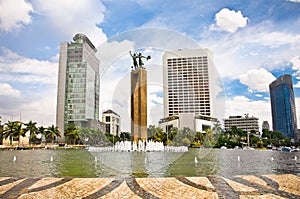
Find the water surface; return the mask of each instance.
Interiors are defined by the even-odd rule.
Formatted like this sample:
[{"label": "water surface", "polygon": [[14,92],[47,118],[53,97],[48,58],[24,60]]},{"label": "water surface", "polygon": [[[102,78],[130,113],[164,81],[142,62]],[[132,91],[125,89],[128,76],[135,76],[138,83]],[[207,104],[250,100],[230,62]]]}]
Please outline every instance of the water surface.
[{"label": "water surface", "polygon": [[[23,177],[63,177],[67,176],[74,177],[126,177],[130,176],[141,177],[158,177],[181,176],[199,176],[216,175],[228,177],[238,175],[252,175],[275,174],[287,173],[300,174],[300,152],[289,153],[277,151],[257,150],[237,150],[207,149],[192,149],[187,152],[175,153],[177,152],[89,152],[84,149],[58,149],[56,150],[46,150],[0,151],[0,177],[8,176]],[[15,155],[17,161],[13,161]],[[295,156],[297,156],[297,160],[294,160]]]}]

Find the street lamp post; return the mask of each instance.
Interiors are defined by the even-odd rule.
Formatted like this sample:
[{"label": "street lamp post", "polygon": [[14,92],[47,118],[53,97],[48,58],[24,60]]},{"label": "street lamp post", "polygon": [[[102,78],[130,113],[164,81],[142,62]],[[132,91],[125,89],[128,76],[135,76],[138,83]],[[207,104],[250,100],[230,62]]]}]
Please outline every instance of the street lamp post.
[{"label": "street lamp post", "polygon": [[248,119],[249,113],[245,114],[246,121],[246,125],[247,139],[247,146],[250,147],[249,145],[250,145],[249,141],[249,137],[248,126]]}]

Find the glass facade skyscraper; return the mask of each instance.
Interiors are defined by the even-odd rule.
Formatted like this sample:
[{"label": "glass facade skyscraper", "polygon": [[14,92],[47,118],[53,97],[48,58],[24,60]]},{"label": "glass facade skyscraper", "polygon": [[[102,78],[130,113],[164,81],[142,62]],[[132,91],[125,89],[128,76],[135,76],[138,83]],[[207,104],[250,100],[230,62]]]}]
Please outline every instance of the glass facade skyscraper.
[{"label": "glass facade skyscraper", "polygon": [[60,131],[63,132],[67,126],[71,125],[79,127],[91,127],[99,121],[99,94],[100,90],[99,69],[99,61],[96,57],[95,54],[97,50],[88,38],[82,34],[76,34],[73,38],[74,42],[63,42],[60,44],[59,67],[58,89],[56,122]]},{"label": "glass facade skyscraper", "polygon": [[269,85],[271,102],[272,115],[273,131],[280,132],[287,137],[296,141],[298,140],[297,131],[297,122],[296,115],[295,100],[292,79],[291,75],[286,74],[281,76],[274,81]]}]

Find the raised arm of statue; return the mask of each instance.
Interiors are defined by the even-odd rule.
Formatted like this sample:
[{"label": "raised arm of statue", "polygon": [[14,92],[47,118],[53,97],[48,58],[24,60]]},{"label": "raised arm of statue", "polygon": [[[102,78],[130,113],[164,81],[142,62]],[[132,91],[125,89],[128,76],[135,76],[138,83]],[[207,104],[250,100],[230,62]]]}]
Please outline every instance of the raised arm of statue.
[{"label": "raised arm of statue", "polygon": [[144,58],[148,61],[150,58],[151,60],[151,56],[146,56],[148,57],[143,56],[140,52],[137,56],[139,59],[139,67],[143,67],[144,63],[143,64],[142,58]]},{"label": "raised arm of statue", "polygon": [[137,57],[136,53],[134,53],[132,54],[130,50],[129,52],[133,60],[134,69],[135,68],[139,67],[138,66],[137,59],[136,61]]}]

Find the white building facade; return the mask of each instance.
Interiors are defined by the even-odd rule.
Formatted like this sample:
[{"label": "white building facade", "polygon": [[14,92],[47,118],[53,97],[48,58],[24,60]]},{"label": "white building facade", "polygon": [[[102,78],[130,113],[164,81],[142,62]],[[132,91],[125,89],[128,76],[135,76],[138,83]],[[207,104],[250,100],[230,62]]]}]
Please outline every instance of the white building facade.
[{"label": "white building facade", "polygon": [[166,117],[183,113],[192,113],[196,115],[202,115],[215,117],[216,113],[215,104],[216,106],[216,94],[215,71],[215,67],[213,61],[213,53],[207,49],[196,49],[194,50],[179,50],[170,52],[166,52],[163,56],[163,73],[164,95],[164,117]]},{"label": "white building facade", "polygon": [[217,119],[206,116],[194,115],[196,114],[188,113],[184,113],[175,116],[171,116],[164,118],[159,121],[159,127],[163,129],[164,132],[169,132],[172,127],[177,127],[175,128],[181,129],[188,128],[195,132],[203,132],[207,129],[212,129],[217,121]]},{"label": "white building facade", "polygon": [[159,125],[164,131],[168,132],[172,127],[176,127],[179,129],[188,128],[196,132],[202,132],[206,129],[213,128],[213,124],[217,122],[216,115],[216,73],[213,61],[213,53],[207,49],[194,49],[192,50],[179,50],[170,52],[166,52],[163,56],[163,86],[164,92],[164,118],[159,121]]},{"label": "white building facade", "polygon": [[234,126],[238,128],[238,129],[242,129],[244,131],[249,132],[254,131],[258,133],[259,131],[259,125],[258,121],[259,119],[253,116],[249,117],[250,116],[241,117],[243,116],[229,116],[229,118],[228,119],[224,119],[224,126],[226,131],[229,130]]},{"label": "white building facade", "polygon": [[106,132],[112,135],[117,136],[115,135],[120,135],[121,132],[120,129],[121,122],[120,115],[119,115],[115,112],[111,110],[108,110],[102,113],[102,122],[105,123],[106,126],[105,131]]}]

